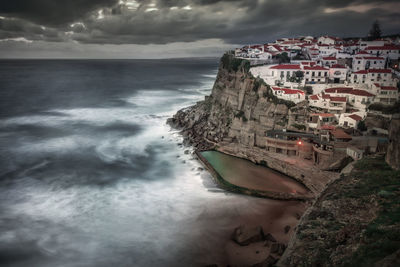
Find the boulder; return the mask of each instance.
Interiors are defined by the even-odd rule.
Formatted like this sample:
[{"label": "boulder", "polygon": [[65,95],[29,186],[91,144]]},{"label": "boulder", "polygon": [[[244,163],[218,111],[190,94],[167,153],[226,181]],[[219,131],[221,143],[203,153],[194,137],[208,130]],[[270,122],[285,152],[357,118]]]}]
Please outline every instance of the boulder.
[{"label": "boulder", "polygon": [[275,243],[271,245],[271,248],[270,252],[276,254],[280,256],[283,255],[284,252],[286,248],[286,245],[281,243]]},{"label": "boulder", "polygon": [[274,264],[279,260],[270,255],[267,259],[261,262],[254,265],[252,266],[255,267],[269,267],[274,265]]},{"label": "boulder", "polygon": [[269,233],[267,234],[266,234],[264,239],[267,241],[276,242],[276,239],[272,236],[273,235]]},{"label": "boulder", "polygon": [[251,227],[244,226],[240,226],[236,228],[235,229],[232,235],[232,240],[236,242],[238,244],[242,246],[246,246],[252,243],[257,242],[264,240],[264,235],[263,230],[261,226]]},{"label": "boulder", "polygon": [[290,230],[291,228],[288,224],[286,227],[285,225],[284,232],[286,235]]}]

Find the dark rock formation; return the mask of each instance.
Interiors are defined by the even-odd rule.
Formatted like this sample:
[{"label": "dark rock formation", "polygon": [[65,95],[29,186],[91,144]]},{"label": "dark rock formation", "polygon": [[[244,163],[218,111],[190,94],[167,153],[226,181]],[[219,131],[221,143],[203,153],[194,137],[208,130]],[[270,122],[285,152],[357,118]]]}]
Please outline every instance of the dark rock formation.
[{"label": "dark rock formation", "polygon": [[274,266],[274,264],[279,260],[270,255],[267,259],[261,262],[254,265],[252,266],[255,267],[269,267]]},{"label": "dark rock formation", "polygon": [[389,131],[389,145],[387,151],[386,158],[386,162],[393,168],[397,170],[400,169],[400,115],[396,113],[396,116],[393,116],[390,126]]},{"label": "dark rock formation", "polygon": [[235,229],[232,235],[232,240],[236,242],[238,244],[242,246],[246,246],[252,243],[262,241],[264,240],[264,235],[262,227],[260,226],[254,227],[240,226],[236,228]]}]

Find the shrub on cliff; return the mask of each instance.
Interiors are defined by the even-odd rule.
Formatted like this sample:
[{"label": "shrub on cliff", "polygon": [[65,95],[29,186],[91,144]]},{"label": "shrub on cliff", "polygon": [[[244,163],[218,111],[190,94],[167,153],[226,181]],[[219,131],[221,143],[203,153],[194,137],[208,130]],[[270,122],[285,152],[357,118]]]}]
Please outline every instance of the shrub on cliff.
[{"label": "shrub on cliff", "polygon": [[244,72],[248,72],[250,68],[250,62],[247,61],[247,60],[235,58],[233,55],[234,54],[226,53],[222,56],[221,60],[222,66],[223,68],[229,70],[227,71],[232,71],[237,72],[242,66],[244,70],[246,71]]},{"label": "shrub on cliff", "polygon": [[368,108],[371,110],[378,111],[380,111],[385,114],[389,114],[400,113],[400,102],[396,102],[394,105],[390,106],[384,105],[380,103],[375,103],[371,104]]}]

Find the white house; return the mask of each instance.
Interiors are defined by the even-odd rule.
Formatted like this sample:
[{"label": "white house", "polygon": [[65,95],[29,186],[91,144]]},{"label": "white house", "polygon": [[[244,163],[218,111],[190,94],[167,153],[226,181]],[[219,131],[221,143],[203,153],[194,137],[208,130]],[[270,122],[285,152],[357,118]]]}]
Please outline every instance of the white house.
[{"label": "white house", "polygon": [[375,95],[368,92],[364,90],[358,89],[354,89],[350,87],[333,87],[335,88],[331,88],[325,89],[325,93],[334,96],[346,97],[348,103],[354,107],[363,111],[372,103],[374,102]]},{"label": "white house", "polygon": [[392,78],[392,70],[390,69],[369,69],[367,70],[362,70],[352,73],[350,77],[350,82],[352,83],[365,84],[369,84],[378,83],[386,85],[393,85],[394,81]]},{"label": "white house", "polygon": [[339,125],[343,127],[356,128],[357,128],[358,124],[363,118],[360,116],[356,114],[341,114],[339,117]]},{"label": "white house", "polygon": [[334,45],[335,43],[336,38],[334,37],[326,36],[322,36],[317,39],[317,43],[319,44]]},{"label": "white house", "polygon": [[328,77],[328,73],[329,69],[319,66],[313,65],[315,66],[305,66],[303,67],[304,71],[304,78],[306,83],[324,83],[326,82]]},{"label": "white house", "polygon": [[373,46],[378,46],[380,47],[385,45],[385,41],[381,39],[377,39],[379,40],[368,41],[360,40],[359,42],[359,46],[360,50],[364,50],[366,47]]},{"label": "white house", "polygon": [[384,69],[386,60],[382,57],[373,56],[367,55],[369,56],[363,55],[361,56],[357,56],[353,58],[353,64],[352,62],[353,71],[356,71],[370,69]]},{"label": "white house", "polygon": [[364,151],[358,148],[353,146],[350,146],[346,148],[346,154],[351,157],[355,160],[359,160],[363,158],[364,154]]},{"label": "white house", "polygon": [[372,55],[377,56],[387,57],[393,60],[395,60],[399,59],[400,55],[400,45],[386,45],[382,46],[369,46],[365,48],[365,51]]},{"label": "white house", "polygon": [[375,98],[375,102],[378,102],[382,104],[391,105],[395,103],[399,98],[399,93],[397,88],[393,86],[384,86],[377,83],[374,83],[372,87],[373,92],[376,96]]},{"label": "white house", "polygon": [[333,64],[329,69],[329,73],[328,78],[329,76],[329,82],[334,83],[343,83],[345,82],[347,78],[348,68],[343,65],[337,64]]},{"label": "white house", "polygon": [[309,104],[309,106],[317,107],[326,111],[327,112],[331,113],[338,114],[345,112],[346,108],[346,106],[347,98],[345,97],[332,96],[328,94],[319,94],[317,95],[311,95],[308,100]]},{"label": "white house", "polygon": [[321,60],[323,66],[331,66],[335,64],[337,64],[337,60],[336,57],[331,56],[329,57],[323,57]]},{"label": "white house", "polygon": [[292,101],[295,103],[298,103],[305,100],[305,93],[302,91],[297,89],[293,89],[276,87],[272,86],[274,87],[271,87],[272,90],[274,95],[281,99]]}]

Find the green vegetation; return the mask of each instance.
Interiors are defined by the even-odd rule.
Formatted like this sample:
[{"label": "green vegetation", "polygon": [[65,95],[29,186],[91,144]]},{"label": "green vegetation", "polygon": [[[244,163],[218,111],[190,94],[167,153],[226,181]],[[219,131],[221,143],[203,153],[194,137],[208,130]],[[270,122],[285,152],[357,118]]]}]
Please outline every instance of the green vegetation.
[{"label": "green vegetation", "polygon": [[296,260],[299,266],[375,266],[380,261],[400,249],[400,171],[393,170],[386,163],[383,156],[377,156],[362,159],[354,164],[354,169],[351,174],[342,177],[329,186],[304,220],[298,227],[298,233],[297,238],[302,241],[299,246],[295,248],[296,252],[291,260]]},{"label": "green vegetation", "polygon": [[246,60],[242,59],[235,58],[233,54],[231,53],[226,53],[222,56],[221,61],[223,68],[229,70],[227,71],[232,71],[237,72],[241,67],[245,72],[249,72],[250,66],[250,62]]},{"label": "green vegetation", "polygon": [[307,94],[312,95],[313,94],[313,90],[312,86],[304,86],[304,90],[305,90]]},{"label": "green vegetation", "polygon": [[400,102],[396,102],[393,106],[383,105],[379,103],[374,103],[369,106],[369,110],[380,111],[385,114],[387,114],[400,113]]},{"label": "green vegetation", "polygon": [[247,122],[248,120],[245,116],[244,111],[241,110],[235,114],[234,117],[237,118],[241,119],[244,121],[242,122]]},{"label": "green vegetation", "polygon": [[360,121],[357,126],[357,129],[361,131],[362,132],[367,131],[367,127],[365,123],[365,121]]},{"label": "green vegetation", "polygon": [[378,21],[379,20],[377,20],[373,23],[368,35],[368,40],[373,40],[381,38],[381,32],[380,25]]},{"label": "green vegetation", "polygon": [[349,260],[345,262],[344,266],[371,266],[378,261],[400,249],[400,171],[392,170],[382,158],[368,158],[356,163],[354,175],[359,178],[358,183],[351,187],[346,194],[355,198],[376,197],[379,205],[379,211],[377,216],[372,222],[367,225],[365,233],[362,237],[362,244]]},{"label": "green vegetation", "polygon": [[276,55],[275,58],[278,59],[278,60],[280,64],[283,63],[288,63],[290,62],[290,58],[289,58],[287,53],[285,51],[284,53]]},{"label": "green vegetation", "polygon": [[263,80],[259,78],[256,78],[254,82],[254,84],[252,90],[255,92],[257,92],[260,87],[263,83]]},{"label": "green vegetation", "polygon": [[293,127],[299,130],[306,130],[306,126],[301,124],[293,123],[295,124],[290,125]]},{"label": "green vegetation", "polygon": [[289,81],[292,82],[302,83],[301,82],[304,76],[304,73],[301,71],[296,71],[296,73],[295,71],[291,77],[289,77]]},{"label": "green vegetation", "polygon": [[263,97],[266,98],[267,98],[272,102],[277,105],[278,104],[282,104],[286,105],[288,109],[289,109],[295,106],[295,103],[291,101],[280,99],[273,94],[271,89],[270,86],[264,83],[268,90],[263,92]]}]

